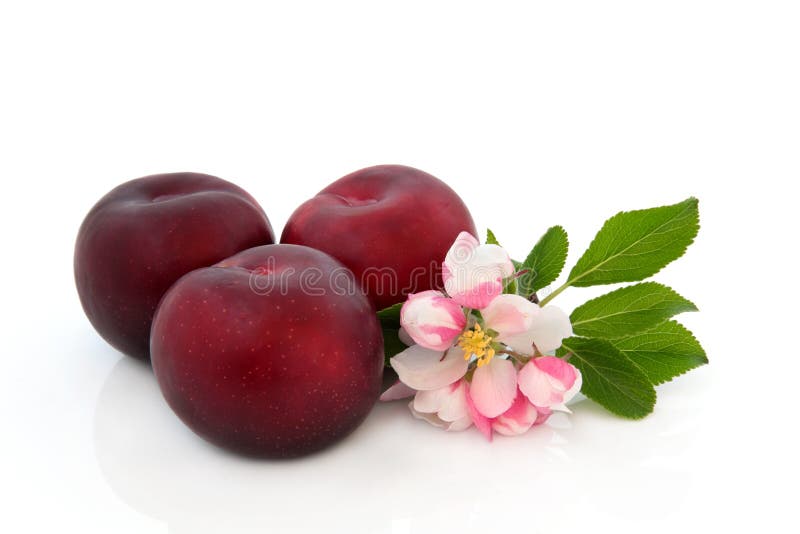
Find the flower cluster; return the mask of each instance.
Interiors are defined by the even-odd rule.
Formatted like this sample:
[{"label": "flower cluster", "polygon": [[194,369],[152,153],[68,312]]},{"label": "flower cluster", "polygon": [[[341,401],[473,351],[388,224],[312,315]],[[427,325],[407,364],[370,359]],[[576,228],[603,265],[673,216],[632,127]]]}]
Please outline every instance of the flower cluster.
[{"label": "flower cluster", "polygon": [[448,430],[462,430],[474,425],[490,440],[494,432],[504,435],[517,435],[546,420],[554,410],[569,411],[565,404],[581,387],[581,374],[574,366],[552,354],[573,331],[568,317],[561,309],[551,306],[542,307],[519,295],[503,292],[506,285],[515,275],[514,265],[506,251],[498,245],[482,244],[473,236],[463,231],[451,247],[443,263],[444,293],[432,290],[410,295],[400,311],[401,337],[410,346],[389,360],[400,380],[382,395],[381,400],[392,400],[414,396],[409,406],[413,415]]}]

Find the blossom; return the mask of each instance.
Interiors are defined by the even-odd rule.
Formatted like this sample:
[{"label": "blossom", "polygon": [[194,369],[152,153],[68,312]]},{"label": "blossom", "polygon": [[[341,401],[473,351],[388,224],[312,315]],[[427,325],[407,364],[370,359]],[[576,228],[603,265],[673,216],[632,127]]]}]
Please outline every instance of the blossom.
[{"label": "blossom", "polygon": [[430,290],[410,295],[401,308],[401,323],[406,333],[418,344],[426,348],[443,351],[452,346],[453,342],[463,331],[467,321],[462,307],[453,300],[434,290]]},{"label": "blossom", "polygon": [[439,389],[418,392],[410,403],[409,407],[413,415],[430,423],[450,431],[464,430],[473,424],[468,412],[466,392],[467,384],[465,380],[461,379],[451,384]]},{"label": "blossom", "polygon": [[458,347],[452,347],[447,352],[436,351],[417,345],[413,345],[391,359],[390,364],[396,372],[401,382],[414,389],[424,391],[438,389],[453,383],[463,377],[468,369],[469,362],[465,358],[462,349]]},{"label": "blossom", "polygon": [[503,435],[510,436],[518,435],[527,432],[534,424],[542,424],[549,416],[551,411],[545,408],[538,408],[529,402],[525,396],[517,389],[515,399],[510,408],[492,421],[491,427],[493,431]]},{"label": "blossom", "polygon": [[582,382],[581,374],[576,368],[564,360],[551,356],[545,356],[529,361],[519,372],[519,387],[522,392],[534,405],[555,410],[569,411],[565,405],[580,389]]},{"label": "blossom", "polygon": [[495,297],[481,312],[488,327],[498,332],[497,341],[504,343],[516,351],[526,355],[532,355],[534,345],[542,354],[559,348],[563,339],[572,335],[572,329],[568,316],[559,308],[552,306],[542,308],[538,305],[520,296],[511,294],[505,294]]},{"label": "blossom", "polygon": [[442,265],[444,286],[447,294],[459,304],[468,308],[482,308],[503,291],[503,279],[514,273],[514,266],[507,252],[501,246],[490,244],[480,245],[478,240],[467,232],[461,232],[449,250]]},{"label": "blossom", "polygon": [[519,295],[502,293],[508,278],[513,274],[513,265],[507,253],[497,245],[481,245],[469,234],[462,231],[447,254],[443,267],[446,292],[428,291],[411,295],[401,308],[400,319],[402,337],[413,344],[389,360],[400,381],[382,395],[382,401],[414,395],[410,408],[414,416],[449,430],[463,430],[473,424],[491,440],[493,432],[508,435],[520,434],[545,421],[554,410],[567,410],[565,405],[580,388],[580,373],[571,364],[557,357],[543,355],[560,347],[563,338],[573,335],[569,318],[563,311],[553,306],[541,307]]},{"label": "blossom", "polygon": [[493,358],[488,364],[478,368],[473,377],[470,389],[471,398],[477,410],[487,418],[497,417],[509,409],[514,401],[517,387],[517,370],[510,359]]}]

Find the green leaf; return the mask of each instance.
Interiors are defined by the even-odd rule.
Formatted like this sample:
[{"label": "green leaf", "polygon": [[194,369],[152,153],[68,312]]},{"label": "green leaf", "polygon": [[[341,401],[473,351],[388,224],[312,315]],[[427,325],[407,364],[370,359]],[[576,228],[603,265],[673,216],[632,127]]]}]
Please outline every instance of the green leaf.
[{"label": "green leaf", "polygon": [[637,211],[622,212],[608,219],[571,272],[567,284],[580,287],[642,280],[656,273],[669,263],[683,255],[686,249],[693,241],[699,229],[698,199],[692,197],[678,204]]},{"label": "green leaf", "polygon": [[399,328],[400,322],[400,312],[404,302],[400,302],[376,312],[382,325],[387,326],[385,325],[392,326],[397,325]]},{"label": "green leaf", "polygon": [[491,229],[487,229],[486,245],[487,244],[491,244],[498,245],[499,247],[499,243]]},{"label": "green leaf", "polygon": [[519,283],[523,296],[529,296],[535,292],[547,286],[557,279],[563,268],[567,258],[568,248],[568,238],[567,233],[562,226],[553,226],[546,231],[533,248],[523,263],[523,270],[528,268],[529,272],[520,276]]},{"label": "green leaf", "polygon": [[389,367],[389,359],[393,356],[406,349],[406,345],[399,339],[400,319],[400,311],[403,304],[402,302],[378,311],[377,315],[382,327],[384,345],[385,365]]},{"label": "green leaf", "polygon": [[613,413],[631,419],[641,419],[653,411],[656,399],[656,392],[644,372],[608,341],[599,339],[573,337],[564,340],[562,347],[558,352],[559,357],[571,352],[569,362],[579,369],[582,374],[583,382],[581,390],[585,395]]},{"label": "green leaf", "polygon": [[574,333],[581,336],[609,339],[618,338],[647,330],[682,312],[697,311],[696,306],[667,286],[654,282],[646,282],[621,288],[588,301],[574,310],[570,317]]},{"label": "green leaf", "polygon": [[692,333],[676,321],[667,321],[648,331],[613,342],[616,347],[642,370],[653,384],[660,384],[668,381],[697,367],[708,363],[706,353]]},{"label": "green leaf", "polygon": [[390,366],[389,359],[407,348],[409,348],[399,339],[399,327],[395,328],[382,328],[384,344],[384,362],[386,367]]},{"label": "green leaf", "polygon": [[[518,294],[518,284],[516,278],[512,278],[504,287],[503,292],[505,294]],[[491,229],[487,229],[486,244],[491,244],[501,246]],[[522,264],[512,259],[512,262],[516,270],[520,269]]]}]

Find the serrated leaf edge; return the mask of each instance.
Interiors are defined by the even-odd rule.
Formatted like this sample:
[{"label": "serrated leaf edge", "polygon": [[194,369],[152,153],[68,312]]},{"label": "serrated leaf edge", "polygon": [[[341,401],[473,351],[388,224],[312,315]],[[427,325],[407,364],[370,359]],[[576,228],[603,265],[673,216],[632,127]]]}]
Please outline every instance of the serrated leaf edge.
[{"label": "serrated leaf edge", "polygon": [[534,273],[534,284],[532,287],[533,291],[538,291],[551,284],[561,275],[568,257],[569,247],[569,239],[568,234],[564,227],[560,225],[555,225],[547,229],[534,246],[522,264],[523,268],[533,269],[533,263],[536,258],[537,249],[548,234],[552,231],[558,231],[563,237],[565,245],[565,252],[562,259],[558,265],[555,276],[545,284],[541,285],[537,284],[538,273]]},{"label": "serrated leaf edge", "polygon": [[[610,412],[626,419],[635,420],[641,420],[654,411],[654,408],[657,401],[657,393],[647,375],[643,372],[641,368],[633,362],[614,346],[610,341],[597,338],[582,338],[582,339],[598,341],[607,343],[613,348],[639,372],[647,383],[651,386],[652,396],[653,401],[652,406],[644,406],[628,395],[621,389],[611,382],[607,382],[625,397],[631,400],[633,404],[648,409],[647,413],[640,416],[632,416],[620,413],[604,404],[587,393],[581,387],[581,392],[589,398]],[[570,348],[566,343],[562,343],[562,348],[572,353],[572,357],[576,357],[581,360],[584,364],[589,366],[596,370],[596,366],[592,365],[578,355],[579,353]],[[602,372],[597,374],[602,376]]]},{"label": "serrated leaf edge", "polygon": [[[600,268],[604,264],[621,255],[644,239],[644,236],[621,251],[614,255],[607,258],[590,269],[580,274],[579,276],[572,278],[573,272],[570,272],[569,279],[564,285],[567,286],[576,286],[576,282]],[[670,206],[670,204],[642,210],[631,210],[619,212],[606,220],[601,228],[590,243],[583,255],[577,260],[573,270],[577,267],[584,255],[590,250],[597,240],[599,236],[607,226],[611,220],[621,215],[639,211],[645,211],[648,209],[656,209]],[[659,272],[668,265],[684,255],[689,246],[694,243],[700,228],[699,213],[694,233],[679,255],[668,263],[646,277],[653,276]],[[676,218],[682,216],[685,211],[695,208],[699,206],[699,200],[692,196],[685,200],[676,204],[687,202],[686,210],[681,212]],[[672,221],[665,222],[654,230],[654,232],[659,230]]]},{"label": "serrated leaf edge", "polygon": [[[679,312],[676,314],[699,311],[697,307],[693,302],[679,294],[679,293],[667,285],[653,281],[648,281],[627,285],[603,294],[597,297],[591,299],[576,307],[570,315],[570,319],[573,327],[577,324],[589,323],[590,321],[578,321],[572,322],[571,318],[575,311],[588,304],[616,293],[627,290],[628,288],[647,285],[656,286],[667,290],[687,303],[692,308]],[[618,339],[626,337],[630,337],[644,333],[657,327],[670,319],[668,318],[655,324],[650,328],[624,336],[619,336],[615,338],[599,338],[609,340]],[[621,315],[628,312],[618,312],[613,314],[602,316],[603,319],[617,315]],[[592,321],[598,320],[595,317]]]},{"label": "serrated leaf edge", "polygon": [[[706,352],[702,345],[694,334],[681,323],[673,319],[668,319],[649,329],[626,337],[608,340],[624,356],[643,372],[649,381],[655,386],[661,385],[670,382],[676,378],[686,375],[687,373],[700,367],[709,364],[709,360]],[[663,325],[665,323],[673,323],[681,327],[701,349],[704,361],[681,372],[666,380],[655,381],[651,380],[649,374],[634,360],[629,357],[624,353],[633,351],[626,351],[616,346],[615,342],[619,342],[630,337],[634,337],[646,334]]]}]

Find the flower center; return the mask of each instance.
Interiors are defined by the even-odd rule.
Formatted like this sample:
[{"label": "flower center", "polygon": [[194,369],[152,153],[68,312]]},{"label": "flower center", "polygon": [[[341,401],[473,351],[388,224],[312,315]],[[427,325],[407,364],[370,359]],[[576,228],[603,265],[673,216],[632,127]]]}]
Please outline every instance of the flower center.
[{"label": "flower center", "polygon": [[477,357],[477,366],[480,367],[490,362],[495,354],[495,350],[491,348],[492,338],[483,330],[479,324],[475,324],[474,327],[463,332],[458,339],[458,345],[464,352],[464,359],[469,360],[473,355]]}]

